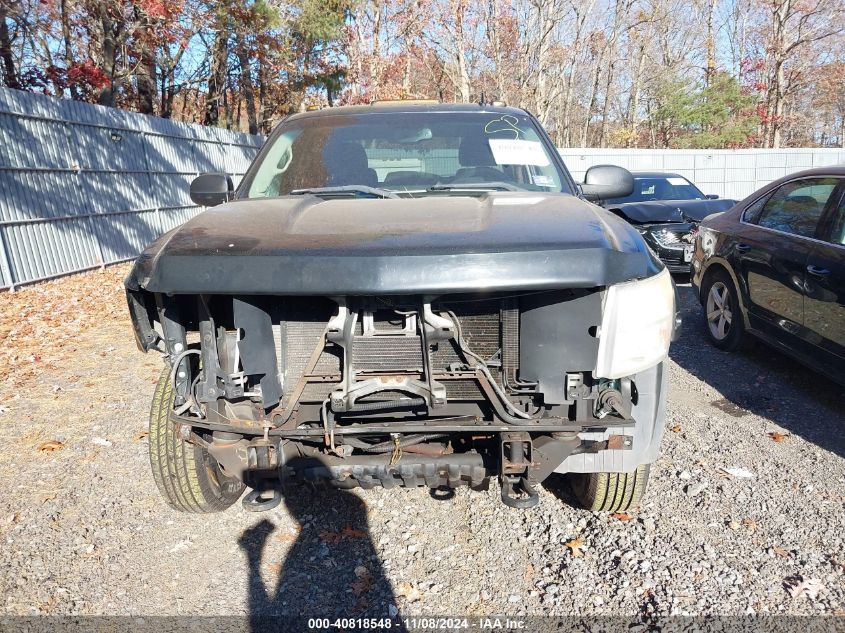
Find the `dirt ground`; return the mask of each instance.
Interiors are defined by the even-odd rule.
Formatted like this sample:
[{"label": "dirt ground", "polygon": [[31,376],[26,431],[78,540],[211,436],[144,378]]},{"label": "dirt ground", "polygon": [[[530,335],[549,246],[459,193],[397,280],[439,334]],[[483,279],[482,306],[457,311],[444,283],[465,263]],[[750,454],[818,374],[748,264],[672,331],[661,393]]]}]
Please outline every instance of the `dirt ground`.
[{"label": "dirt ground", "polygon": [[[670,354],[671,387],[662,456],[655,466],[648,498],[638,512],[619,516],[595,515],[574,506],[560,480],[543,487],[540,507],[527,511],[510,510],[500,504],[496,484],[487,494],[461,490],[449,501],[434,500],[425,490],[346,492],[292,495],[281,508],[259,515],[244,512],[238,504],[218,516],[176,514],[161,501],[149,471],[146,432],[149,403],[162,366],[159,354],[142,355],[135,347],[121,286],[129,267],[122,265],[32,286],[0,298],[0,614],[221,614],[292,613],[323,615],[330,604],[349,614],[421,613],[426,614],[747,614],[754,613],[845,614],[845,410],[842,388],[763,347],[736,356],[719,352],[705,343],[699,310],[689,288],[682,288],[685,332]],[[746,468],[752,478],[727,474],[725,468]]]}]

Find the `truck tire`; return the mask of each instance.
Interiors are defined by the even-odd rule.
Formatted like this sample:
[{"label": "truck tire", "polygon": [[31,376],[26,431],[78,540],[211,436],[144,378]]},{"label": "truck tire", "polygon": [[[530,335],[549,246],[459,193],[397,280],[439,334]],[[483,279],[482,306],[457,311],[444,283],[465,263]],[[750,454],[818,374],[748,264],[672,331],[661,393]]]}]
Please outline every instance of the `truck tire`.
[{"label": "truck tire", "polygon": [[630,473],[610,473],[606,472],[577,474],[571,474],[571,480],[572,488],[578,500],[586,509],[596,512],[615,512],[633,509],[638,505],[646,491],[650,472],[651,464],[642,464],[634,471]]},{"label": "truck tire", "polygon": [[186,442],[176,435],[176,426],[169,418],[174,396],[170,376],[170,369],[166,368],[159,380],[154,393],[149,423],[149,450],[152,473],[157,486],[168,505],[179,511],[197,513],[211,513],[225,510],[238,500],[245,488],[243,483],[222,473],[217,463],[203,447]]}]

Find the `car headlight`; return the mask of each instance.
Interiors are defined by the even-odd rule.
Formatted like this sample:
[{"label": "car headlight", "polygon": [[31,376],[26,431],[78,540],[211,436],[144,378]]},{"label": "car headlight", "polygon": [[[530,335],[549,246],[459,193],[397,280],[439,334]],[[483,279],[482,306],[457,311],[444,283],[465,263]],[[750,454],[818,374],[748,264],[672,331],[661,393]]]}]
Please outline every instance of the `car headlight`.
[{"label": "car headlight", "polygon": [[598,333],[599,344],[596,377],[615,379],[635,374],[658,363],[667,357],[675,318],[675,295],[669,271],[665,269],[658,274],[646,279],[612,285],[606,290],[601,328]]},{"label": "car headlight", "polygon": [[683,235],[676,232],[665,229],[658,230],[655,230],[650,233],[657,243],[664,248],[675,248],[679,249],[684,247],[682,240]]}]

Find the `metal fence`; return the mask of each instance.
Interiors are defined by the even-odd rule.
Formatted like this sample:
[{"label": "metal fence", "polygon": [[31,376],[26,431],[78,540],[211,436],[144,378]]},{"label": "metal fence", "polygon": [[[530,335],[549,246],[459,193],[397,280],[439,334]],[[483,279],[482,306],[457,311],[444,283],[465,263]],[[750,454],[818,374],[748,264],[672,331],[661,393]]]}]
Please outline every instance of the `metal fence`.
[{"label": "metal fence", "polygon": [[[0,88],[0,289],[133,258],[145,245],[200,211],[188,197],[190,179],[204,171],[226,171],[239,181],[264,139],[214,128],[185,124],[119,110]],[[662,150],[561,148],[561,155],[578,181],[592,164],[615,164],[634,170],[675,171],[693,180],[705,193],[740,199],[776,178],[802,169],[845,162],[845,149],[723,150]],[[402,155],[377,155],[383,170],[401,168]],[[455,157],[432,155],[425,169],[439,174],[441,163]]]},{"label": "metal fence", "polygon": [[813,167],[845,163],[845,149],[791,149],[695,150],[560,148],[560,153],[576,180],[580,181],[589,167],[600,164],[614,164],[636,171],[650,170],[676,172],[690,179],[706,194],[715,194],[726,198],[742,199],[764,185],[785,175]]},{"label": "metal fence", "polygon": [[201,171],[226,171],[239,181],[264,139],[220,129],[191,125],[114,109],[0,88],[0,289],[130,259],[159,235],[184,222],[200,210],[188,198],[190,180]]}]

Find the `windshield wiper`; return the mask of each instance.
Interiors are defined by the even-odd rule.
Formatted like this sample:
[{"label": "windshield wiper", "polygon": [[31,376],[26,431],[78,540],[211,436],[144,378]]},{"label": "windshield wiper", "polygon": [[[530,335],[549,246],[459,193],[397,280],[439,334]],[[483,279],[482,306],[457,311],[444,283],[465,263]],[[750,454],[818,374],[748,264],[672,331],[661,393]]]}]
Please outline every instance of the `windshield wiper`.
[{"label": "windshield wiper", "polygon": [[326,194],[330,195],[335,194],[354,194],[362,194],[369,197],[386,198],[400,198],[393,192],[388,190],[362,185],[347,185],[343,186],[322,187],[291,190],[290,195],[306,195],[311,194],[320,196]]},{"label": "windshield wiper", "polygon": [[431,192],[442,191],[479,190],[483,190],[494,191],[498,190],[513,191],[527,191],[527,189],[518,186],[514,184],[501,181],[489,181],[491,182],[468,183],[460,183],[436,184],[431,186],[427,191]]}]

